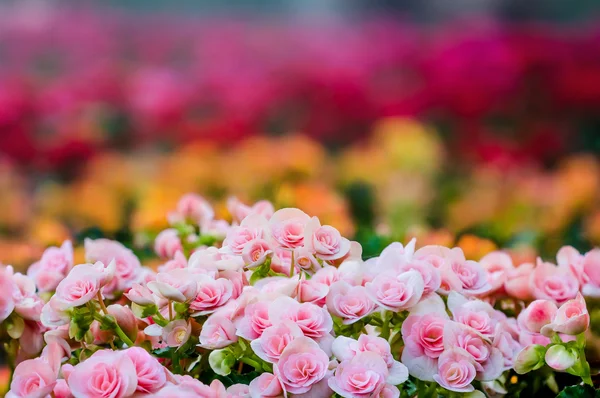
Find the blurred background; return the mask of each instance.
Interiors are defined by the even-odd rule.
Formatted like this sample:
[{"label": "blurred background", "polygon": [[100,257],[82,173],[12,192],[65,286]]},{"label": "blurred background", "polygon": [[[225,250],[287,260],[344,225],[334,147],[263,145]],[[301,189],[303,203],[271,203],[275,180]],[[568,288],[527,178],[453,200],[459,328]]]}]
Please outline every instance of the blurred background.
[{"label": "blurred background", "polygon": [[247,203],[267,197],[278,207],[297,206],[363,243],[367,257],[389,242],[417,236],[422,243],[458,244],[474,259],[497,247],[509,248],[525,260],[539,253],[552,255],[564,243],[584,250],[600,242],[600,3],[593,0],[570,2],[558,0],[457,0],[361,1],[357,0],[133,1],[78,2],[21,0],[0,2],[0,260],[20,267],[31,264],[46,246],[70,238],[79,243],[85,236],[118,238],[144,254],[156,233],[167,226],[166,214],[182,194],[197,191],[214,202],[221,217],[226,217],[226,198],[233,194]]}]

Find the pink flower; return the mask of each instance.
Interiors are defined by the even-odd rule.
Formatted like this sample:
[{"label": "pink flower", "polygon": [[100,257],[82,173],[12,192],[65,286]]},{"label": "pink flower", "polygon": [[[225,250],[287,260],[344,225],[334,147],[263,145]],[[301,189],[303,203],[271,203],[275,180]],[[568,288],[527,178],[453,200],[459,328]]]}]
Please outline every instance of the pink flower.
[{"label": "pink flower", "polygon": [[281,209],[274,213],[269,222],[271,229],[272,235],[276,242],[282,247],[288,249],[293,249],[302,246],[304,243],[304,231],[311,218],[299,209],[289,208],[285,209]]},{"label": "pink flower", "polygon": [[575,275],[579,282],[583,285],[589,280],[585,274],[584,263],[584,256],[579,253],[576,249],[570,246],[564,246],[559,249],[556,257],[558,266],[570,270],[573,275]]},{"label": "pink flower", "polygon": [[140,347],[132,347],[122,352],[127,355],[132,362],[135,368],[135,372],[137,376],[137,384],[136,391],[143,393],[151,393],[160,389],[166,382],[166,372],[163,366],[151,355],[144,349]]},{"label": "pink flower", "polygon": [[61,281],[57,287],[53,298],[56,302],[56,308],[63,310],[84,305],[88,302],[96,297],[101,288],[100,279],[100,274],[91,264],[84,264],[74,267],[67,277]]},{"label": "pink flower", "polygon": [[[108,264],[115,260],[115,272],[116,284],[114,287],[115,291],[125,291],[136,281],[140,274],[141,265],[138,259],[133,252],[118,242],[105,239],[98,239],[96,240],[86,239],[84,243],[85,247],[87,261],[94,262],[100,261],[104,264]],[[109,293],[105,288],[105,293]]]},{"label": "pink flower", "polygon": [[162,298],[173,301],[182,303],[191,301],[196,297],[198,290],[198,283],[197,281],[188,269],[175,269],[170,271],[158,273],[155,281],[148,282],[147,286],[153,293]]},{"label": "pink flower", "polygon": [[376,305],[370,298],[365,287],[361,286],[352,286],[343,281],[339,281],[331,285],[327,299],[327,307],[332,315],[342,318],[344,324],[351,324],[363,318],[371,313],[375,309]]},{"label": "pink flower", "polygon": [[214,218],[214,211],[208,201],[198,194],[189,193],[182,196],[177,204],[177,212],[185,218],[199,224],[207,220],[210,220]]},{"label": "pink flower", "polygon": [[411,375],[425,381],[433,381],[432,377],[437,369],[437,360],[444,350],[444,329],[447,319],[434,314],[428,315],[423,316],[417,315],[411,315],[402,323],[402,336],[405,346],[402,355],[401,360],[407,367]]},{"label": "pink flower", "polygon": [[311,339],[307,337],[299,337],[290,342],[284,350],[276,366],[274,366],[274,372],[284,386],[286,391],[295,394],[301,394],[310,391],[311,387],[320,381],[325,377],[328,367],[329,359],[326,353]]},{"label": "pink flower", "polygon": [[8,318],[13,311],[15,307],[14,297],[13,299],[14,294],[18,292],[18,288],[16,284],[13,279],[13,276],[11,271],[4,268],[0,268],[0,291],[4,292],[0,296],[0,322],[1,322]]},{"label": "pink flower", "polygon": [[235,326],[231,320],[225,316],[213,313],[206,321],[203,325],[199,336],[200,346],[209,349],[219,349],[232,344],[238,341],[238,337],[236,334],[236,330]]},{"label": "pink flower", "polygon": [[50,363],[42,358],[36,358],[21,362],[15,369],[9,391],[6,396],[8,398],[15,398],[19,397],[28,398],[44,398],[53,391],[56,384],[58,370],[53,368]]},{"label": "pink flower", "polygon": [[294,250],[294,258],[296,263],[296,267],[309,272],[312,274],[322,268],[322,266],[316,258],[313,253],[305,247],[299,247]]},{"label": "pink flower", "polygon": [[297,298],[300,302],[309,302],[321,306],[325,305],[327,296],[330,290],[328,286],[322,283],[315,281],[312,279],[305,279],[303,276],[298,283],[298,287]]},{"label": "pink flower", "polygon": [[585,280],[582,291],[585,296],[600,297],[600,249],[594,249],[585,254],[583,262],[583,265]]},{"label": "pink flower", "polygon": [[56,384],[53,390],[54,396],[56,398],[73,398],[73,395],[72,395],[66,380],[62,379],[58,379]]},{"label": "pink flower", "polygon": [[343,397],[367,397],[378,396],[380,392],[384,389],[388,375],[388,369],[385,363],[381,357],[375,353],[371,352],[361,352],[350,360],[342,361],[337,367],[333,376],[328,381],[329,387],[338,394]]},{"label": "pink flower", "polygon": [[494,335],[497,322],[506,316],[498,312],[489,304],[480,300],[469,300],[452,291],[448,297],[448,307],[452,313],[454,321],[461,323],[474,329],[484,337],[490,339]]},{"label": "pink flower", "polygon": [[179,347],[186,343],[190,336],[191,332],[191,324],[186,321],[181,319],[170,322],[170,323],[162,329],[162,339],[165,344],[170,347]]},{"label": "pink flower", "polygon": [[433,375],[433,379],[441,386],[451,391],[466,393],[473,391],[475,389],[470,383],[475,379],[476,373],[475,363],[471,355],[463,349],[457,347],[446,350],[439,358],[437,373]]},{"label": "pink flower", "polygon": [[227,394],[227,398],[251,398],[249,387],[248,385],[242,384],[235,384],[227,388],[226,392]]},{"label": "pink flower", "polygon": [[514,270],[514,266],[511,258],[507,253],[500,251],[495,251],[484,256],[479,262],[482,267],[487,271],[488,281],[491,287],[489,292],[490,294],[494,292],[503,290],[505,284],[508,279],[508,275],[510,271]]},{"label": "pink flower", "polygon": [[155,299],[150,290],[145,286],[135,283],[134,283],[130,289],[124,294],[130,301],[139,305],[144,306],[148,305],[155,304]]},{"label": "pink flower", "polygon": [[228,280],[232,283],[232,299],[238,298],[241,294],[245,286],[248,286],[248,280],[245,273],[241,271],[219,271],[217,280],[222,278]]},{"label": "pink flower", "polygon": [[210,314],[227,303],[232,298],[233,292],[233,284],[230,280],[223,278],[214,279],[205,275],[197,275],[197,288],[198,288],[196,296],[190,303],[190,310],[194,312],[193,316]]},{"label": "pink flower", "polygon": [[304,245],[307,250],[314,253],[316,257],[326,261],[331,261],[339,259],[345,256],[349,253],[351,245],[349,240],[342,237],[338,230],[330,226],[321,226],[318,217],[313,217],[307,224],[304,230]]},{"label": "pink flower", "polygon": [[381,274],[377,276],[370,282],[366,283],[365,287],[370,298],[377,304],[386,309],[393,311],[400,311],[409,309],[419,302],[422,296],[424,289],[424,282],[420,273],[414,270],[410,270],[397,276],[393,274]]},{"label": "pink flower", "polygon": [[129,307],[117,304],[112,304],[107,307],[108,313],[114,317],[119,326],[124,332],[132,341],[136,340],[138,332],[137,320],[131,309]]},{"label": "pink flower", "polygon": [[262,373],[256,378],[251,381],[249,385],[250,393],[251,398],[280,398],[284,397],[284,391],[282,385],[277,377],[270,373]]},{"label": "pink flower", "polygon": [[271,326],[272,324],[269,313],[269,303],[261,301],[247,305],[244,311],[244,315],[234,321],[237,331],[238,336],[250,341],[259,338],[267,327]]},{"label": "pink flower", "polygon": [[189,397],[226,398],[226,390],[223,384],[218,380],[214,380],[210,385],[206,385],[188,375],[181,376],[179,375],[173,375],[176,384],[167,383],[164,387],[153,395],[155,398],[176,398]]},{"label": "pink flower", "polygon": [[496,330],[493,340],[493,346],[501,352],[504,360],[504,370],[508,370],[512,368],[514,364],[514,360],[522,347],[518,341],[518,335],[514,336],[503,324],[498,324]]},{"label": "pink flower", "polygon": [[[246,222],[246,225],[244,225],[233,227],[229,230],[225,239],[223,242],[223,247],[228,249],[232,253],[238,255],[242,254],[247,244],[252,241],[258,239],[264,239],[266,236],[266,229],[268,226],[266,220],[256,220],[256,223],[252,223]],[[264,225],[262,225],[262,221],[264,221]]]},{"label": "pink flower", "polygon": [[196,250],[190,257],[188,263],[188,268],[192,269],[203,270],[208,272],[229,270],[236,271],[244,267],[244,262],[241,256],[229,254],[215,247],[210,247],[208,248]]},{"label": "pink flower", "polygon": [[274,212],[274,208],[272,204],[268,201],[264,200],[257,202],[251,207],[244,204],[235,197],[230,197],[227,202],[227,206],[228,210],[232,215],[233,219],[239,223],[243,221],[246,217],[252,214],[258,214],[268,219],[271,218]]},{"label": "pink flower", "polygon": [[136,391],[137,385],[136,367],[128,355],[121,351],[102,350],[94,353],[91,357],[75,366],[68,378],[68,384],[74,396],[79,397],[109,397],[118,398],[130,396]]},{"label": "pink flower", "polygon": [[581,294],[577,292],[577,297],[564,303],[553,315],[554,315],[550,324],[544,325],[541,329],[541,333],[547,336],[551,336],[553,332],[566,334],[572,336],[585,332],[589,326],[590,322],[590,317],[587,309],[585,300]]},{"label": "pink flower", "polygon": [[538,263],[530,276],[530,286],[535,298],[540,299],[552,300],[559,304],[563,303],[568,300],[574,298],[579,290],[579,283],[575,275],[567,268],[560,268],[550,263],[538,259]]},{"label": "pink flower", "polygon": [[525,263],[512,270],[509,270],[507,274],[507,280],[505,281],[504,288],[509,296],[517,298],[517,299],[526,300],[533,298],[533,295],[530,286],[530,276],[533,272],[534,266],[532,263]]},{"label": "pink flower", "polygon": [[327,309],[323,308],[311,303],[300,303],[286,296],[282,296],[270,303],[268,311],[269,318],[274,324],[284,320],[290,320],[297,324],[305,336],[315,339],[320,339],[330,335],[333,328],[333,321]]},{"label": "pink flower", "polygon": [[46,292],[53,291],[61,280],[68,274],[73,265],[73,250],[71,242],[66,240],[60,248],[55,247],[51,247],[45,250],[39,262],[35,263],[28,268],[27,275],[33,279],[37,287],[40,292]]},{"label": "pink flower", "polygon": [[246,268],[251,269],[263,264],[268,258],[273,256],[273,251],[267,241],[263,239],[255,239],[246,243],[242,252],[242,257],[245,263]]},{"label": "pink flower", "polygon": [[481,295],[485,293],[488,293],[492,286],[489,284],[486,270],[478,263],[474,261],[450,260],[450,268],[460,281],[462,286],[461,293],[471,296],[474,295]]},{"label": "pink flower", "polygon": [[546,300],[535,300],[519,314],[518,319],[519,327],[523,330],[533,334],[540,333],[543,327],[551,323],[557,311],[557,307],[552,301]]},{"label": "pink flower", "polygon": [[296,338],[304,336],[303,332],[297,325],[290,321],[285,320],[275,326],[271,326],[265,329],[260,338],[254,340],[250,343],[253,350],[260,358],[267,362],[276,363],[279,359],[285,348]]},{"label": "pink flower", "polygon": [[420,273],[424,282],[423,297],[437,291],[441,285],[441,274],[440,270],[427,261],[416,259],[411,260],[401,262],[397,268],[399,272],[405,272],[410,270],[414,270]]},{"label": "pink flower", "polygon": [[166,258],[174,258],[175,254],[179,252],[183,251],[183,246],[180,238],[178,234],[177,230],[170,228],[162,231],[156,236],[155,241],[154,249],[156,253],[159,257]]}]

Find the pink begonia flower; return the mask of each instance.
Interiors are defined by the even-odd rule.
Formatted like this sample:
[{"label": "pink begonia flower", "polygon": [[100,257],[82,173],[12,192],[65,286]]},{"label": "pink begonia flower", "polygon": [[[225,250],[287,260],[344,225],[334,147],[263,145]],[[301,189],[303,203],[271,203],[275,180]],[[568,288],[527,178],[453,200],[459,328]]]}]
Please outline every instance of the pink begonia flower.
[{"label": "pink begonia flower", "polygon": [[263,373],[251,381],[249,385],[250,393],[251,398],[284,398],[285,392],[281,383],[277,377],[271,373]]},{"label": "pink begonia flower", "polygon": [[529,300],[533,298],[533,294],[530,285],[529,281],[535,265],[531,263],[524,263],[512,270],[509,270],[507,276],[507,280],[505,281],[504,288],[509,296],[522,300]]},{"label": "pink begonia flower", "polygon": [[495,334],[493,338],[493,347],[497,348],[501,353],[504,359],[503,370],[508,370],[512,368],[514,364],[514,360],[519,351],[523,348],[518,341],[518,333],[516,337],[513,332],[506,327],[506,323],[501,323],[497,325]]},{"label": "pink begonia flower", "polygon": [[496,251],[488,254],[481,258],[479,262],[482,267],[487,271],[488,281],[491,287],[488,293],[491,294],[495,292],[502,291],[504,290],[504,286],[508,279],[509,272],[513,271],[515,267],[514,267],[512,259],[506,252],[500,251]]},{"label": "pink begonia flower", "polygon": [[565,268],[560,268],[550,263],[538,259],[537,265],[534,269],[530,276],[530,287],[534,297],[538,299],[542,299],[551,300],[559,304],[563,303],[568,300],[574,298],[579,290],[579,282],[569,269]]},{"label": "pink begonia flower", "polygon": [[576,299],[569,300],[560,306],[553,314],[552,320],[541,328],[541,333],[546,336],[550,337],[555,333],[561,333],[574,336],[583,333],[588,329],[590,322],[590,317],[587,309],[585,300],[581,293],[577,293]]},{"label": "pink begonia flower", "polygon": [[552,345],[546,352],[545,357],[545,361],[548,366],[555,370],[560,371],[564,371],[573,366],[579,361],[579,356],[576,350],[566,347],[562,345]]},{"label": "pink begonia flower", "polygon": [[327,299],[326,304],[329,311],[332,315],[342,318],[342,323],[347,325],[352,324],[372,313],[377,306],[370,298],[365,287],[361,286],[352,286],[344,281],[338,281],[331,285]]},{"label": "pink begonia flower", "polygon": [[172,228],[170,228],[162,231],[156,236],[154,246],[154,250],[157,255],[162,258],[166,258],[171,259],[175,257],[175,253],[183,251],[183,247],[178,231]]},{"label": "pink begonia flower", "polygon": [[476,371],[475,362],[470,354],[463,349],[456,347],[445,350],[439,358],[438,363],[438,372],[431,377],[441,386],[451,391],[463,393],[473,392],[474,388],[471,384],[475,378],[477,373]]},{"label": "pink begonia flower", "polygon": [[304,245],[304,232],[310,218],[307,214],[298,209],[292,208],[285,208],[275,212],[269,221],[273,238],[282,248],[293,249]]},{"label": "pink begonia flower", "polygon": [[230,280],[223,278],[214,279],[205,275],[197,275],[196,279],[198,288],[196,296],[190,303],[190,310],[193,311],[193,316],[210,314],[227,303],[232,298],[234,285]]},{"label": "pink begonia flower", "polygon": [[242,252],[242,258],[245,264],[245,267],[249,269],[255,268],[264,263],[268,258],[272,257],[274,253],[271,247],[267,241],[263,239],[254,239],[246,244]]},{"label": "pink begonia flower", "polygon": [[159,297],[169,300],[182,303],[191,301],[196,297],[199,283],[192,273],[187,269],[175,269],[170,271],[158,273],[155,281],[148,282],[146,287]]},{"label": "pink begonia flower", "polygon": [[181,197],[177,204],[177,212],[185,218],[190,220],[198,224],[208,220],[212,220],[214,217],[214,210],[208,201],[198,194],[188,193]]},{"label": "pink begonia flower", "polygon": [[258,214],[270,220],[274,212],[274,208],[271,202],[264,200],[258,201],[252,206],[248,206],[244,204],[235,197],[230,197],[227,201],[227,208],[229,212],[233,217],[234,221],[241,223],[245,218],[251,214]]},{"label": "pink begonia flower", "polygon": [[335,392],[343,397],[355,397],[378,396],[385,386],[388,375],[388,369],[386,363],[377,353],[367,352],[359,352],[356,356],[349,360],[342,361],[337,367],[333,376],[328,381],[329,387]]},{"label": "pink begonia flower", "polygon": [[573,275],[577,278],[581,285],[583,285],[588,282],[588,278],[585,274],[584,263],[584,256],[577,250],[571,246],[564,246],[559,249],[556,256],[557,262],[558,267],[564,268],[570,270]]},{"label": "pink begonia flower", "polygon": [[458,259],[450,259],[449,262],[450,270],[455,274],[460,281],[462,286],[461,287],[460,293],[470,296],[475,296],[484,294],[489,292],[492,287],[488,281],[487,271],[478,263],[474,261]]},{"label": "pink begonia flower", "polygon": [[42,358],[37,358],[24,361],[17,365],[14,371],[9,391],[6,396],[8,398],[44,398],[52,392],[56,384],[58,372],[47,361]]},{"label": "pink begonia flower", "polygon": [[435,292],[441,287],[442,277],[440,270],[432,265],[432,264],[424,260],[413,259],[401,263],[398,268],[398,272],[405,272],[410,270],[414,270],[420,273],[424,282],[423,296],[425,296]]},{"label": "pink begonia flower", "polygon": [[391,348],[388,342],[383,338],[371,335],[361,334],[357,340],[352,339],[344,336],[340,336],[335,339],[332,345],[332,352],[337,359],[341,361],[346,361],[351,360],[361,352],[371,352],[376,354],[383,359],[388,369],[388,375],[386,381],[391,384],[395,385],[403,383],[408,377],[408,370],[406,366],[400,362],[395,360],[391,352]]},{"label": "pink begonia flower", "polygon": [[200,230],[204,236],[205,235],[211,236],[220,241],[224,239],[227,235],[230,229],[231,229],[231,225],[225,220],[205,220],[200,225]]},{"label": "pink begonia flower", "polygon": [[243,316],[235,320],[234,323],[237,329],[237,335],[247,340],[254,340],[260,337],[265,329],[272,325],[269,312],[270,306],[268,302],[259,301],[248,305],[245,308]]},{"label": "pink begonia flower", "polygon": [[274,373],[285,387],[286,391],[293,394],[301,394],[310,391],[311,387],[323,379],[327,373],[329,362],[329,357],[319,346],[316,342],[307,337],[299,337],[290,342],[283,351],[276,366],[274,366]]},{"label": "pink begonia flower", "polygon": [[451,292],[448,297],[448,309],[452,312],[454,321],[469,326],[478,332],[484,337],[490,339],[494,335],[497,322],[505,317],[504,314],[497,311],[489,304],[480,300],[469,300],[455,292]]},{"label": "pink begonia flower", "polygon": [[335,282],[339,281],[341,277],[340,274],[339,269],[333,266],[326,265],[315,273],[311,279],[311,280],[330,286]]},{"label": "pink begonia flower", "polygon": [[200,342],[199,346],[209,349],[219,349],[232,344],[238,341],[238,337],[236,334],[236,329],[234,323],[227,317],[214,312],[205,322],[202,327],[199,338]]},{"label": "pink begonia flower", "polygon": [[55,308],[62,310],[66,310],[74,307],[78,307],[84,305],[88,302],[96,297],[102,287],[101,282],[102,277],[100,272],[95,267],[90,264],[82,264],[73,268],[66,278],[61,281],[57,287],[55,294],[52,299],[56,304]]},{"label": "pink begonia flower", "polygon": [[54,291],[59,282],[68,274],[73,265],[73,248],[71,242],[68,240],[62,244],[60,248],[56,247],[50,247],[45,250],[40,260],[32,265],[28,268],[27,275],[34,280],[39,292],[45,292]]},{"label": "pink begonia flower", "polygon": [[365,284],[369,297],[376,303],[383,308],[396,312],[408,309],[418,303],[422,296],[424,289],[424,282],[420,273],[414,270],[411,270],[398,275],[392,274],[381,274],[375,277],[372,281]]},{"label": "pink begonia flower", "polygon": [[136,391],[142,393],[148,394],[157,391],[165,384],[167,379],[165,368],[160,364],[156,358],[151,355],[144,349],[140,347],[132,347],[122,352],[127,355],[132,362],[135,368],[135,372],[137,376],[137,384]]},{"label": "pink begonia flower", "polygon": [[166,383],[164,387],[150,396],[158,398],[172,398],[195,397],[218,398],[227,398],[226,394],[226,390],[222,383],[218,380],[214,380],[210,385],[206,385],[199,381],[187,375],[183,376],[178,375],[174,375],[175,383]]},{"label": "pink begonia flower", "polygon": [[56,384],[53,390],[54,396],[56,398],[73,398],[73,396],[69,387],[66,380],[62,379],[58,379]]},{"label": "pink begonia flower", "polygon": [[137,337],[138,331],[137,319],[130,308],[126,306],[118,304],[112,304],[107,307],[108,313],[114,317],[119,326],[128,337],[133,341],[135,341]]},{"label": "pink begonia flower", "polygon": [[217,276],[217,279],[224,279],[229,280],[232,284],[232,294],[231,298],[236,299],[242,294],[244,287],[249,285],[248,279],[243,271],[220,271]]},{"label": "pink begonia flower", "polygon": [[36,321],[40,320],[41,311],[44,303],[36,293],[36,287],[34,281],[25,275],[18,273],[11,275],[16,289],[12,288],[12,297],[14,304],[14,311],[23,318],[27,320],[32,320]]},{"label": "pink begonia flower", "polygon": [[223,242],[223,247],[227,249],[232,253],[238,255],[242,254],[247,244],[252,241],[258,239],[263,239],[265,236],[265,229],[258,227],[236,226],[229,230]]},{"label": "pink begonia flower", "polygon": [[68,378],[68,384],[72,392],[75,397],[111,397],[118,398],[130,396],[136,391],[137,383],[136,367],[130,358],[122,351],[102,350],[96,352],[89,358],[75,366]]},{"label": "pink begonia flower", "polygon": [[26,320],[24,323],[24,327],[21,335],[19,338],[19,343],[21,347],[22,352],[30,356],[38,354],[42,349],[44,345],[44,333],[47,329],[41,322]]},{"label": "pink begonia flower", "polygon": [[[450,321],[445,323],[444,332],[444,346],[446,351],[455,347],[463,349],[471,356],[475,362],[476,375],[477,380],[486,381],[494,380],[502,374],[504,359],[502,353],[473,329],[469,327],[453,321]],[[438,357],[438,367],[441,366]]]},{"label": "pink begonia flower", "polygon": [[444,331],[445,325],[448,320],[435,314],[432,315],[428,314],[423,316],[419,315],[411,315],[402,323],[402,336],[405,346],[402,355],[401,360],[407,367],[410,374],[415,377],[425,381],[433,381],[432,375],[437,371],[437,359],[444,351]]},{"label": "pink begonia flower", "polygon": [[40,322],[47,327],[56,327],[66,325],[70,322],[70,316],[66,311],[59,308],[64,305],[63,303],[53,297],[42,307],[42,311],[40,315]]},{"label": "pink begonia flower", "polygon": [[315,281],[312,279],[305,279],[304,274],[298,283],[297,294],[297,299],[301,302],[307,302],[315,304],[321,306],[325,305],[327,296],[330,291],[330,287],[322,283]]},{"label": "pink begonia flower", "polygon": [[583,262],[583,266],[586,283],[583,285],[582,292],[585,296],[596,297],[600,297],[600,249],[594,249],[585,254]]},{"label": "pink begonia flower", "polygon": [[333,227],[326,225],[322,227],[317,217],[313,217],[306,225],[304,229],[304,247],[310,252],[314,253],[316,257],[326,261],[333,261],[341,258],[345,256],[349,253],[351,244],[349,240],[341,236],[338,230]]},{"label": "pink begonia flower", "polygon": [[253,340],[250,344],[255,354],[265,361],[272,363],[276,363],[279,359],[283,351],[291,341],[304,335],[301,329],[294,323],[290,321],[284,320],[276,325],[266,328],[258,339]]},{"label": "pink begonia flower", "polygon": [[431,294],[421,299],[415,306],[410,309],[410,315],[435,315],[441,317],[445,319],[449,319],[449,317],[446,308],[446,304],[440,295],[436,294]]},{"label": "pink begonia flower", "polygon": [[229,254],[215,247],[209,247],[204,249],[200,249],[194,252],[190,257],[188,261],[188,268],[193,269],[200,269],[210,271],[220,271],[229,270],[236,271],[242,269],[244,265],[244,261],[240,256]]},{"label": "pink begonia flower", "polygon": [[4,321],[14,310],[15,304],[13,297],[18,290],[17,286],[13,279],[12,269],[0,268],[0,291],[4,292],[0,296],[0,322]]},{"label": "pink begonia flower", "polygon": [[162,330],[162,340],[170,347],[180,347],[187,342],[191,334],[192,328],[190,323],[182,319],[180,319],[171,322],[166,326]]},{"label": "pink begonia flower", "polygon": [[294,249],[294,258],[296,263],[296,267],[308,272],[312,274],[322,268],[322,266],[316,258],[312,252],[305,247],[301,247]]},{"label": "pink begonia flower", "polygon": [[156,303],[155,298],[150,290],[146,286],[134,283],[130,289],[124,294],[130,301],[137,304],[141,306],[151,305]]},{"label": "pink begonia flower", "polygon": [[558,309],[556,305],[553,301],[545,300],[535,300],[526,307],[519,315],[517,319],[520,329],[533,334],[540,333],[543,327],[551,323]]},{"label": "pink begonia flower", "polygon": [[248,385],[242,384],[235,384],[227,388],[226,392],[227,394],[227,398],[251,398],[250,389]]},{"label": "pink begonia flower", "polygon": [[289,320],[296,323],[303,332],[305,336],[315,339],[320,339],[330,335],[333,328],[333,321],[327,309],[323,308],[311,303],[300,303],[286,296],[282,296],[270,303],[268,309],[268,315],[270,320],[275,324],[284,320]]},{"label": "pink begonia flower", "polygon": [[[115,276],[116,284],[113,291],[121,292],[127,290],[135,281],[136,283],[142,268],[139,260],[135,254],[120,243],[106,239],[95,239],[97,240],[86,239],[84,242],[86,256],[86,260],[90,262],[101,262],[104,264],[108,264],[115,260]],[[108,292],[104,289],[107,294],[112,292]]]}]

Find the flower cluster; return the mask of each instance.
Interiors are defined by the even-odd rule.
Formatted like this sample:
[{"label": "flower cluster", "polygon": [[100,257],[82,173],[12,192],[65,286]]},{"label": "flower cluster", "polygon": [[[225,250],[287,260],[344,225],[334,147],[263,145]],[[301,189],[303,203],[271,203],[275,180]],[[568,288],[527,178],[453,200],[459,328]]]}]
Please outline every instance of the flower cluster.
[{"label": "flower cluster", "polygon": [[[467,260],[461,249],[430,245],[416,249],[415,239],[407,244],[392,243],[377,257],[363,261],[360,245],[342,236],[338,230],[295,208],[275,210],[271,202],[261,201],[249,206],[232,197],[228,202],[233,224],[217,219],[211,205],[198,194],[186,194],[168,216],[171,226],[156,237],[155,252],[165,262],[155,270],[142,265],[135,253],[118,242],[104,239],[85,240],[86,264],[74,265],[70,242],[48,249],[26,276],[4,267],[0,279],[6,293],[0,303],[1,326],[8,333],[7,354],[16,366],[8,396],[13,397],[123,397],[180,397],[184,396],[231,397],[382,397],[450,395],[458,393],[505,392],[506,375],[513,372],[525,373],[547,365],[553,370],[570,372],[590,384],[590,370],[583,352],[589,317],[581,291],[594,291],[596,250],[583,255],[566,246],[558,253],[558,266],[540,261],[536,266],[526,264],[515,268],[507,255],[496,251],[478,262]],[[527,306],[528,297],[539,298]],[[508,310],[520,312],[516,318]]]}]

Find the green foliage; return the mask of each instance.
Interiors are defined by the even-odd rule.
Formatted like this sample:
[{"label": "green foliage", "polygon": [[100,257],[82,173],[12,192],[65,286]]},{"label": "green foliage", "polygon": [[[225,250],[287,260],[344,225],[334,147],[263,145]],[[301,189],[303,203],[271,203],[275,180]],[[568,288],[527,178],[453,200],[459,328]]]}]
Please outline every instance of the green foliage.
[{"label": "green foliage", "polygon": [[562,390],[557,396],[557,398],[600,398],[600,389],[596,390],[591,386],[585,384],[583,385],[569,386]]}]

